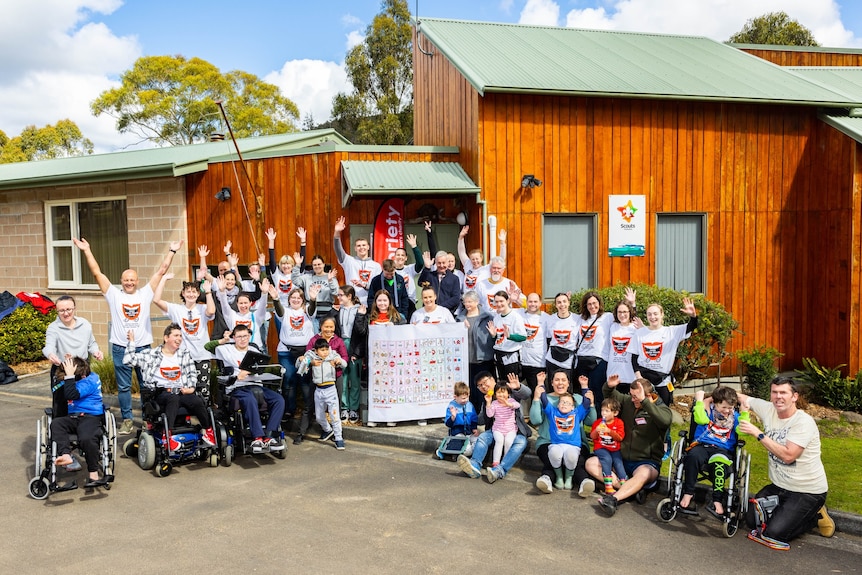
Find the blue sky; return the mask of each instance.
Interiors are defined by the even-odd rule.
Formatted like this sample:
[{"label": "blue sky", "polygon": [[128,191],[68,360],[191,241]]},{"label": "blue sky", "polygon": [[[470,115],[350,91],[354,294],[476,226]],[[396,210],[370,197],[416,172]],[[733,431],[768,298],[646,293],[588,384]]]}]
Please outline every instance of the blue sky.
[{"label": "blue sky", "polygon": [[[217,0],[1,0],[4,16],[0,23],[0,129],[14,136],[26,125],[42,126],[67,117],[75,121],[101,152],[133,146],[136,139],[116,133],[112,118],[91,116],[88,105],[101,92],[115,85],[120,74],[142,55],[178,54],[206,59],[224,71],[242,69],[275,84],[298,105],[303,116],[310,113],[318,123],[327,119],[333,95],[349,90],[342,63],[349,48],[358,43],[381,6],[380,0],[246,0],[242,2]],[[812,30],[821,45],[862,48],[862,1],[847,0],[419,0],[418,16],[544,25],[701,35],[724,41],[743,26],[746,20],[770,11],[783,10]],[[416,12],[416,0],[407,1],[411,12]]]}]

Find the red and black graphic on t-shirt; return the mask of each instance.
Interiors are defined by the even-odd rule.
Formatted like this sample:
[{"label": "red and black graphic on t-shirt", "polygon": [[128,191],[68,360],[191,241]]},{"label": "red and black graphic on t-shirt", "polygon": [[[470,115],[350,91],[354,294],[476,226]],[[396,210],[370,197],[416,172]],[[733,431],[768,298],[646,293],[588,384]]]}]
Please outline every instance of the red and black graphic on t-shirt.
[{"label": "red and black graphic on t-shirt", "polygon": [[165,380],[170,381],[178,381],[181,376],[181,368],[178,366],[173,366],[169,367],[160,367],[159,370],[161,375]]},{"label": "red and black graphic on t-shirt", "polygon": [[290,323],[291,329],[298,331],[302,330],[304,324],[305,316],[303,315],[290,316]]},{"label": "red and black graphic on t-shirt", "polygon": [[200,324],[200,318],[188,319],[183,318],[182,322],[183,330],[186,334],[191,335],[196,335],[198,331]]},{"label": "red and black graphic on t-shirt", "polygon": [[593,340],[596,334],[597,330],[597,326],[594,325],[590,326],[585,326],[581,326],[582,341],[588,342]]},{"label": "red and black graphic on t-shirt", "polygon": [[625,354],[630,343],[631,339],[630,337],[612,337],[611,340],[613,350],[615,355],[621,355]]},{"label": "red and black graphic on t-shirt", "polygon": [[131,321],[137,320],[140,314],[141,310],[141,304],[132,304],[122,303],[122,312],[126,320]]},{"label": "red and black graphic on t-shirt", "polygon": [[473,289],[476,285],[478,281],[478,276],[474,275],[466,275],[465,278],[465,284],[466,288],[471,289]]},{"label": "red and black graphic on t-shirt", "polygon": [[494,294],[487,294],[487,298],[488,304],[491,309],[495,309]]},{"label": "red and black graphic on t-shirt", "polygon": [[644,355],[651,361],[659,361],[662,355],[663,342],[643,342],[642,345]]},{"label": "red and black graphic on t-shirt", "polygon": [[527,334],[526,341],[534,341],[535,337],[539,330],[539,326],[534,326],[525,324],[526,334]]},{"label": "red and black graphic on t-shirt", "polygon": [[501,345],[505,340],[505,332],[504,328],[500,327],[497,328],[497,333],[495,343],[495,345]]},{"label": "red and black graphic on t-shirt", "polygon": [[559,346],[563,346],[569,343],[571,336],[571,330],[553,330],[553,336],[554,340]]},{"label": "red and black graphic on t-shirt", "polygon": [[277,284],[277,288],[280,293],[286,294],[290,292],[293,287],[293,283],[291,279],[287,278],[288,279],[283,278],[278,280]]},{"label": "red and black graphic on t-shirt", "polygon": [[359,279],[363,282],[367,282],[370,280],[371,276],[371,270],[365,269],[360,269],[358,272]]},{"label": "red and black graphic on t-shirt", "polygon": [[251,330],[252,326],[252,322],[249,318],[249,320],[241,319],[237,319],[235,323],[235,326],[241,325],[245,325],[246,326]]},{"label": "red and black graphic on t-shirt", "polygon": [[570,434],[574,431],[575,423],[575,418],[573,413],[569,413],[564,416],[556,416],[554,420],[557,431],[562,434]]}]

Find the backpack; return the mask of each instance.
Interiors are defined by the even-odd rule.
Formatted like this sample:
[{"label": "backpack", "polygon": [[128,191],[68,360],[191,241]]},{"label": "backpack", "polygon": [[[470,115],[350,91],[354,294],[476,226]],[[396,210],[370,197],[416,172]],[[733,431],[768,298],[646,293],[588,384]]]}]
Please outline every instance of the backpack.
[{"label": "backpack", "polygon": [[0,359],[0,385],[4,385],[12,383],[18,381],[18,377],[8,364],[4,361]]}]

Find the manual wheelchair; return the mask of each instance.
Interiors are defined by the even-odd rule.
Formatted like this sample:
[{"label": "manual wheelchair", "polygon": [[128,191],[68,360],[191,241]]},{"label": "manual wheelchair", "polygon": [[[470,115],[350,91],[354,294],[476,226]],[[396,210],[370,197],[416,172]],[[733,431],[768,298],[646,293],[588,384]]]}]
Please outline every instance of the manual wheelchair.
[{"label": "manual wheelchair", "polygon": [[[728,466],[729,476],[725,478],[725,495],[722,504],[725,512],[718,517],[722,523],[722,530],[725,537],[733,537],[744,522],[748,505],[750,456],[744,448],[745,440],[738,439],[732,464]],[[660,501],[656,508],[656,515],[662,521],[668,523],[674,519],[678,513],[686,513],[681,506],[684,475],[684,462],[690,442],[689,438],[693,435],[694,423],[692,420],[692,428],[688,431],[683,430],[679,432],[680,439],[674,442],[671,450],[667,480],[668,496]],[[698,481],[713,481],[711,469],[705,468],[698,472]]]},{"label": "manual wheelchair", "polygon": [[[216,438],[219,434],[218,423],[211,408],[207,407],[207,421],[200,421],[198,425],[191,424],[191,415],[186,408],[180,407],[175,421],[168,421],[168,417],[156,400],[156,390],[146,388],[142,388],[141,393],[143,425],[137,436],[126,441],[122,447],[126,456],[136,459],[140,467],[145,470],[153,469],[156,476],[165,478],[172,472],[174,465],[191,461],[208,461],[210,467],[216,467],[219,462],[219,451],[217,447],[206,444],[203,440],[203,428],[212,427]],[[168,438],[172,438],[178,444],[172,447]],[[207,392],[199,393],[204,397],[208,397]]]},{"label": "manual wheelchair", "polygon": [[[43,500],[53,493],[74,490],[78,488],[76,480],[60,485],[57,481],[57,468],[55,461],[58,455],[56,441],[52,438],[51,425],[53,419],[53,408],[46,408],[41,418],[37,421],[36,436],[35,473],[28,486],[30,496],[38,500]],[[98,441],[100,470],[102,477],[96,481],[87,481],[84,488],[93,488],[102,487],[109,491],[114,480],[114,472],[117,449],[117,430],[115,418],[109,410],[105,407],[101,427],[101,431]],[[72,451],[82,448],[78,441],[77,435],[70,435]]]}]

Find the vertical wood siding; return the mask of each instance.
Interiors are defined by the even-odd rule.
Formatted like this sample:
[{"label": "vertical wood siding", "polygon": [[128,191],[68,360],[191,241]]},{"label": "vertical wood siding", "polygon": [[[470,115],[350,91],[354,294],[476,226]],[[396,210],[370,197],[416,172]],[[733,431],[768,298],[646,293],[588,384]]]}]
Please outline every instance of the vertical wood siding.
[{"label": "vertical wood siding", "polygon": [[854,52],[831,52],[820,49],[816,51],[783,50],[779,49],[764,49],[742,48],[743,51],[781,66],[862,66],[862,51]]}]

